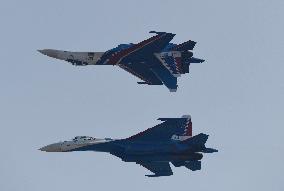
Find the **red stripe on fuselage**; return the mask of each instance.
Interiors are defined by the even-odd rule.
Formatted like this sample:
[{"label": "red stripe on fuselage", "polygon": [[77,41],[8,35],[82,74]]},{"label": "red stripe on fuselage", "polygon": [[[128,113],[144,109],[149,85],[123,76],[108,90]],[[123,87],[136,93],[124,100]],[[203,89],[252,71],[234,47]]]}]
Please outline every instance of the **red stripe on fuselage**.
[{"label": "red stripe on fuselage", "polygon": [[192,124],[191,119],[188,123],[187,127],[187,131],[186,136],[192,136]]},{"label": "red stripe on fuselage", "polygon": [[176,57],[174,58],[176,65],[176,69],[180,75],[182,72],[182,68],[181,61],[181,57]]},{"label": "red stripe on fuselage", "polygon": [[165,33],[166,34],[158,35],[157,35],[141,42],[130,47],[126,49],[116,53],[109,58],[108,64],[113,65],[117,65],[123,58],[136,51],[153,42],[157,40],[163,36],[167,34]]}]

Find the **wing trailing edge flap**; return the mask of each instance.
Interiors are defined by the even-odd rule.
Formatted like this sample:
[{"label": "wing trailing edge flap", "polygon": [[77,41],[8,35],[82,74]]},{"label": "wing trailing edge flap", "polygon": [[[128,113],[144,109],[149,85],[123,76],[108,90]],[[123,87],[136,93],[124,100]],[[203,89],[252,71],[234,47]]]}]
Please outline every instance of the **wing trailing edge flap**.
[{"label": "wing trailing edge flap", "polygon": [[139,84],[157,85],[162,85],[162,83],[153,72],[144,66],[139,63],[134,63],[132,64],[120,64],[119,67],[120,67],[126,71],[137,77],[142,80],[144,80],[141,82],[136,82]]}]

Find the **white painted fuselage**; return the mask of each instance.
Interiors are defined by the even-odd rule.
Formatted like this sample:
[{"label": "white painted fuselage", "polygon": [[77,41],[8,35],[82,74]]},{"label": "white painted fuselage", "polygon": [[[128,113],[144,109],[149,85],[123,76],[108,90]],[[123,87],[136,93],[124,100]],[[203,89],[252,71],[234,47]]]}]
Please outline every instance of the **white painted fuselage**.
[{"label": "white painted fuselage", "polygon": [[38,150],[49,152],[66,152],[81,148],[82,147],[88,146],[101,144],[109,142],[114,141],[113,139],[107,138],[100,139],[87,136],[77,136],[71,140],[67,141],[60,142],[51,144],[43,147]]}]

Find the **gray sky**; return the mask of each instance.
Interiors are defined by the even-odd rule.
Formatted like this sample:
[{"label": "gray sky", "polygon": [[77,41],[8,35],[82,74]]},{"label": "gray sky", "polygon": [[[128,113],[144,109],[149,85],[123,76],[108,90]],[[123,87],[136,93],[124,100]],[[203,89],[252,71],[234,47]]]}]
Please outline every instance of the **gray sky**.
[{"label": "gray sky", "polygon": [[[84,1],[75,3],[70,1],[2,1],[0,3],[0,51],[1,58],[0,81],[0,147],[1,151],[0,164],[0,190],[40,190],[44,191],[97,189],[110,190],[167,190],[180,189],[205,190],[283,190],[284,152],[283,136],[284,130],[284,59],[283,55],[284,51],[284,1],[245,0],[235,1],[221,0],[183,1]],[[209,154],[204,157],[201,171],[192,172],[184,168],[173,168],[174,176],[151,179],[143,176],[149,171],[133,163],[125,163],[109,154],[88,152],[58,153],[46,153],[36,150],[41,146],[78,135],[87,135],[98,137],[124,138],[157,124],[156,119],[160,117],[178,117],[184,114],[192,114],[194,134],[204,132],[210,135],[207,145],[220,149],[219,153]],[[189,75],[183,75],[179,80],[179,90],[175,93],[171,93],[163,86],[140,86],[136,83],[137,79],[118,67],[106,66],[73,67],[62,61],[49,58],[36,52],[37,49],[52,48],[76,51],[104,51],[113,47],[120,43],[138,42],[151,36],[149,30],[173,32],[177,34],[173,42],[180,43],[189,39],[196,41],[195,56],[206,59],[205,63],[191,66]]]}]

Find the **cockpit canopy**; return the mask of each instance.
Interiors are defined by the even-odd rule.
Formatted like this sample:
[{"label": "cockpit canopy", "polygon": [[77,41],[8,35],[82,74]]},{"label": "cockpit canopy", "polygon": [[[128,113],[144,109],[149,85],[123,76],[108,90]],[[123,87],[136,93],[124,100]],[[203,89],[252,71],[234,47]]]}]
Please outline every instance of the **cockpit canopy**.
[{"label": "cockpit canopy", "polygon": [[95,138],[88,136],[77,136],[71,140],[74,140],[72,141],[85,140],[95,140]]}]

